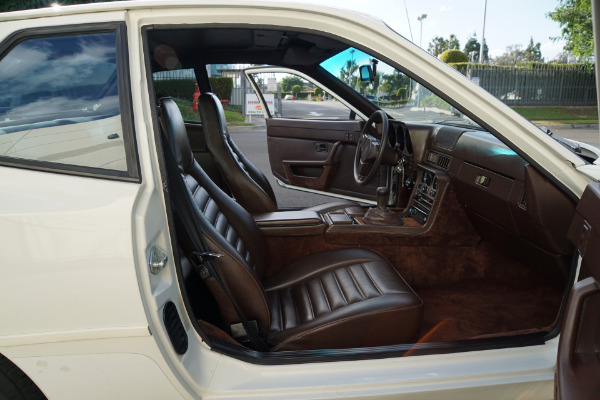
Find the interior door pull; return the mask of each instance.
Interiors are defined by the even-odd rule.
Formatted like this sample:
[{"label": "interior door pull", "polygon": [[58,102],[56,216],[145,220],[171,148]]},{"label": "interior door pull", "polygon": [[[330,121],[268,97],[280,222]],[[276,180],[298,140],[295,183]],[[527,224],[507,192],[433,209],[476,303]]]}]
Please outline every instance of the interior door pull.
[{"label": "interior door pull", "polygon": [[319,152],[326,152],[327,150],[327,144],[325,143],[316,143],[316,151]]}]

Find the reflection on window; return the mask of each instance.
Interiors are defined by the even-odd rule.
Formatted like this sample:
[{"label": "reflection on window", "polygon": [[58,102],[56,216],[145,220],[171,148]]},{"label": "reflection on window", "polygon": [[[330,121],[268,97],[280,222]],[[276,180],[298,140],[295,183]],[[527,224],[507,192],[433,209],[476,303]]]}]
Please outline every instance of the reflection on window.
[{"label": "reflection on window", "polygon": [[120,112],[116,60],[115,33],[98,33],[92,34],[38,38],[26,40],[16,45],[0,62],[0,156],[125,171],[127,169]]},{"label": "reflection on window", "polygon": [[353,48],[349,48],[324,61],[319,65],[360,94],[395,118],[407,122],[421,122],[475,126],[473,122],[444,100],[418,82],[391,66],[376,60],[377,69],[372,83],[361,82],[359,75],[359,66],[371,64],[374,58],[368,54]]},{"label": "reflection on window", "polygon": [[[270,115],[277,117],[304,119],[322,119],[345,120],[349,119],[350,111],[347,107],[315,84],[295,74],[276,72],[251,74],[269,108]],[[262,115],[262,110],[257,99],[256,101],[257,109],[246,111],[252,114]]]}]

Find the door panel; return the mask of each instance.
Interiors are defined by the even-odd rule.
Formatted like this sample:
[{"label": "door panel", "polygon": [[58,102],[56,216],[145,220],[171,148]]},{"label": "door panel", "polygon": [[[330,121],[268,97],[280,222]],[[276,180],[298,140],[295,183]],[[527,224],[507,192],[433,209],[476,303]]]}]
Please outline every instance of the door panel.
[{"label": "door panel", "polygon": [[582,258],[580,273],[581,280],[575,284],[571,293],[567,309],[567,313],[563,322],[558,354],[556,380],[556,392],[555,397],[562,400],[577,399],[595,399],[600,398],[600,239],[600,223],[600,183],[593,183],[587,187],[577,207],[574,220],[569,230],[569,238],[576,246]]},{"label": "door panel", "polygon": [[366,186],[360,186],[355,183],[353,176],[353,165],[357,142],[363,124],[362,120],[335,121],[321,120],[306,120],[274,118],[267,120],[267,136],[271,169],[275,177],[287,184],[301,187],[374,201],[376,188],[379,181],[378,176]]}]

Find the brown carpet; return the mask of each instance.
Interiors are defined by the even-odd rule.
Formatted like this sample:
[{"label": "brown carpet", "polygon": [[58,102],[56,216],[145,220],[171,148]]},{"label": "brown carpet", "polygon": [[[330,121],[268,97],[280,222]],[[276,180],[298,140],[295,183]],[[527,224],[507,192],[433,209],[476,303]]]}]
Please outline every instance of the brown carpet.
[{"label": "brown carpet", "polygon": [[484,279],[474,279],[449,285],[414,289],[424,302],[424,317],[418,340],[424,342],[464,340],[482,335],[497,334],[505,334],[509,332],[536,329],[544,329],[551,325],[557,316],[563,294],[561,290],[542,281],[531,281],[529,286],[520,281],[510,284]]}]

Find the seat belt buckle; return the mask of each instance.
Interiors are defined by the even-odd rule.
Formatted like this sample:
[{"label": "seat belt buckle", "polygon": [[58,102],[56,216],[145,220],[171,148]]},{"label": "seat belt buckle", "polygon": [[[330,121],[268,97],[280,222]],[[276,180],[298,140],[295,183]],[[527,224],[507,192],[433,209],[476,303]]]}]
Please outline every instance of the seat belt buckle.
[{"label": "seat belt buckle", "polygon": [[[232,334],[232,337],[236,340],[242,343],[249,343],[250,339],[249,335],[244,326],[243,322],[239,322],[230,325],[230,329]],[[258,325],[256,320],[249,320],[248,323],[255,332],[258,332]]]},{"label": "seat belt buckle", "polygon": [[200,276],[203,280],[211,276],[211,274],[208,268],[205,264],[206,262],[214,259],[223,257],[225,255],[215,252],[217,251],[207,251],[203,252],[193,251],[192,254],[192,260],[195,267]]}]

